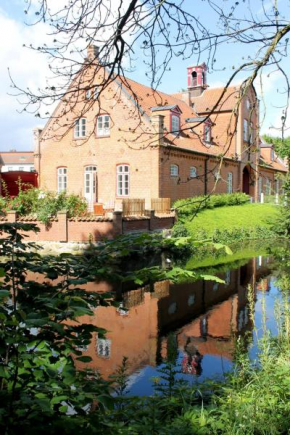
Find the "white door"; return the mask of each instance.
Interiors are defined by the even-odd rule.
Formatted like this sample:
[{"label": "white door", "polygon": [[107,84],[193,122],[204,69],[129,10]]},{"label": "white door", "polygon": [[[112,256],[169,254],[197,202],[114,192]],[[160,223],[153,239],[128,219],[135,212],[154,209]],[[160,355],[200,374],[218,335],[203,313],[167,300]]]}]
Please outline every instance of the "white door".
[{"label": "white door", "polygon": [[96,190],[96,181],[97,167],[95,166],[89,166],[85,168],[84,179],[84,187],[85,197],[88,204],[88,209],[89,211],[93,211],[93,205],[96,201],[97,199]]}]

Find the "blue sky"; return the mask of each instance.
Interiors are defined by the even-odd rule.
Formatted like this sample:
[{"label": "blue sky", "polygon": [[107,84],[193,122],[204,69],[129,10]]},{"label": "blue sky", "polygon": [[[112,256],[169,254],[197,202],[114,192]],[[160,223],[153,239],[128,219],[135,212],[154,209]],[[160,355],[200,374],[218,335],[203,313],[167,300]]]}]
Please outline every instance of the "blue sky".
[{"label": "blue sky", "polygon": [[[24,11],[26,4],[25,0],[1,0],[0,11],[0,35],[1,39],[0,62],[0,117],[1,137],[0,150],[7,151],[11,149],[24,150],[33,150],[32,128],[44,123],[32,114],[20,113],[23,108],[16,96],[8,96],[12,92],[8,71],[8,67],[15,81],[24,87],[28,86],[34,88],[45,84],[45,80],[49,75],[47,58],[24,47],[23,44],[40,43],[46,39],[47,27],[43,25],[29,27],[24,24],[26,18]],[[280,76],[273,67],[263,72],[263,79],[264,97],[267,109],[262,131],[276,133],[270,126],[279,125],[285,97],[280,91],[285,86]],[[233,72],[233,68],[238,66],[248,54],[254,55],[255,51],[248,46],[244,48],[237,44],[223,44],[219,49],[216,56],[217,61],[215,71],[209,70],[208,83],[211,87],[222,86]],[[186,87],[186,67],[197,63],[197,59],[186,59],[176,58],[170,64],[171,69],[163,78],[159,89],[168,93],[177,92]],[[202,0],[185,0],[185,6],[191,12],[199,15],[211,29],[216,28],[217,17]],[[130,75],[133,79],[146,84],[145,68],[138,58],[138,68]],[[284,13],[286,18],[290,19],[290,5],[288,0],[280,0],[278,4],[280,10]],[[261,12],[261,0],[249,0],[257,18]],[[242,17],[247,14],[247,3],[241,2],[239,13]],[[270,9],[275,0],[263,1],[266,8]],[[232,2],[218,0],[227,7]],[[200,62],[207,61],[206,52]],[[239,81],[246,77],[243,73],[238,79]]]}]

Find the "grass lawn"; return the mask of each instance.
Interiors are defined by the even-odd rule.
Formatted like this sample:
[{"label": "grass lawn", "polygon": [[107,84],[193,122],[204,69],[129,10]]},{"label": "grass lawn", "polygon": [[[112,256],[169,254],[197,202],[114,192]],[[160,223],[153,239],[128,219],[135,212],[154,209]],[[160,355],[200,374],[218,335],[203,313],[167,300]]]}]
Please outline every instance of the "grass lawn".
[{"label": "grass lawn", "polygon": [[259,226],[269,227],[272,224],[279,213],[279,206],[268,204],[242,204],[244,205],[219,207],[214,209],[209,209],[202,211],[192,220],[188,219],[184,224],[191,234],[193,235],[202,230],[207,232],[209,237],[216,229],[223,230],[230,230],[234,228],[253,228]]}]

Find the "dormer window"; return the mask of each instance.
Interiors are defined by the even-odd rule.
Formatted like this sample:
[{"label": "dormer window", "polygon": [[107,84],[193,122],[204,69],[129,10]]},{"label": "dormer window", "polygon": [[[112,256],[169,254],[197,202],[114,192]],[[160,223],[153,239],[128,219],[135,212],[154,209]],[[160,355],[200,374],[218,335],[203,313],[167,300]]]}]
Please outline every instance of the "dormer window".
[{"label": "dormer window", "polygon": [[172,113],[171,118],[171,130],[172,134],[179,135],[180,131],[180,117],[177,115],[173,115]]},{"label": "dormer window", "polygon": [[211,141],[211,125],[208,123],[207,122],[204,126],[204,141],[208,143],[212,142]]}]

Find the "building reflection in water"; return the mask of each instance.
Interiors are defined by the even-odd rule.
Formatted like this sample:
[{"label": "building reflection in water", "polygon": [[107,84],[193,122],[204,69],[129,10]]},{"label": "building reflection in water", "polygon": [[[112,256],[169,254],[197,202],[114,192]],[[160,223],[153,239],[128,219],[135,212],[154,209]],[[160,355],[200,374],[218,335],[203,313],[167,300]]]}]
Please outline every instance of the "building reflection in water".
[{"label": "building reflection in water", "polygon": [[[147,286],[116,295],[120,300],[119,307],[97,307],[94,316],[84,316],[83,321],[107,329],[106,339],[95,335],[89,347],[84,350],[84,355],[89,355],[93,360],[87,364],[76,361],[79,368],[89,367],[100,372],[106,380],[121,365],[124,355],[129,359],[129,372],[133,374],[143,367],[149,366],[154,367],[175,356],[176,362],[178,354],[182,371],[187,374],[201,375],[203,367],[203,360],[206,356],[221,357],[232,362],[235,336],[252,330],[247,301],[247,288],[251,284],[256,296],[256,291],[268,291],[269,287],[267,259],[257,258],[242,267],[217,274],[226,284],[217,283],[210,281],[197,281],[192,283],[172,284],[168,281],[155,283],[152,289]],[[113,290],[108,283],[99,283],[94,288],[98,293]]]}]

